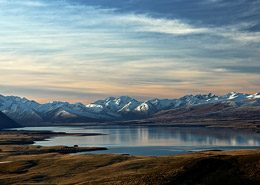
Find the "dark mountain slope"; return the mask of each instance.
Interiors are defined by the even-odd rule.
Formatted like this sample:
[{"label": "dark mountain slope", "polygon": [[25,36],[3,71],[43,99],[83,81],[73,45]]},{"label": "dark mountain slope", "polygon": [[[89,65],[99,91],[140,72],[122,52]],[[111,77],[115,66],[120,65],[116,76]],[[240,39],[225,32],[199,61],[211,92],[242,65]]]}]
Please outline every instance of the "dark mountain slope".
[{"label": "dark mountain slope", "polygon": [[0,111],[0,130],[6,128],[11,128],[20,127],[22,126],[8,117],[3,113]]},{"label": "dark mountain slope", "polygon": [[151,120],[155,120],[159,119],[171,121],[172,120],[179,120],[186,119],[184,120],[201,119],[211,119],[220,120],[224,119],[227,120],[231,119],[244,120],[242,119],[251,120],[260,119],[260,106],[234,106],[233,103],[235,102],[220,102],[222,103],[210,104],[202,104],[198,105],[190,106],[185,109],[178,108],[162,111],[158,113],[153,115],[153,119],[152,117]]}]

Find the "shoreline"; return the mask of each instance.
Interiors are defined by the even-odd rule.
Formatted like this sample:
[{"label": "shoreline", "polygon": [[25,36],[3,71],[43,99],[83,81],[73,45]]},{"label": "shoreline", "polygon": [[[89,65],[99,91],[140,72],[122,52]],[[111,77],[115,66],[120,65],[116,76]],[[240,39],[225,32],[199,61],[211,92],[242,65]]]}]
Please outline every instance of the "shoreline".
[{"label": "shoreline", "polygon": [[[60,136],[60,137],[65,136],[89,136],[102,135],[104,134],[92,133],[68,133],[64,132],[42,131],[36,131],[16,130],[1,130],[0,133],[0,151],[2,155],[4,151],[5,152],[9,153],[8,152],[12,155],[34,154],[51,153],[56,153],[54,152],[67,154],[72,153],[83,152],[101,150],[108,150],[107,148],[103,147],[79,147],[76,145],[72,146],[74,147],[64,146],[49,146],[31,145],[34,144],[36,140],[37,141],[43,141],[50,138]],[[19,150],[14,150],[19,147]]]}]

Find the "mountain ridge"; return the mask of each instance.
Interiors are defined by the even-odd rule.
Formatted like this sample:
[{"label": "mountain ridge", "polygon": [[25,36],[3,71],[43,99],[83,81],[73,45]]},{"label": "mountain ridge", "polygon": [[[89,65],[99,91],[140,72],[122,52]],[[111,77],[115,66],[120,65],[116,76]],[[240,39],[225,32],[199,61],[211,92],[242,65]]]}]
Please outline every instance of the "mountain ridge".
[{"label": "mountain ridge", "polygon": [[236,107],[247,106],[251,107],[260,105],[260,93],[250,94],[232,92],[222,96],[217,96],[214,94],[210,93],[206,95],[187,95],[177,99],[155,99],[144,101],[138,101],[128,96],[121,96],[117,98],[113,97],[109,97],[103,100],[99,100],[95,102],[86,105],[79,103],[71,104],[67,102],[55,101],[43,104],[38,103],[34,100],[30,100],[16,96],[6,96],[0,95],[0,110],[8,116],[18,122],[23,124],[41,122],[84,122],[116,121],[125,120],[149,118],[161,111],[178,108],[181,109],[185,109],[190,106],[208,104],[215,104],[221,102],[225,102],[231,104]]}]

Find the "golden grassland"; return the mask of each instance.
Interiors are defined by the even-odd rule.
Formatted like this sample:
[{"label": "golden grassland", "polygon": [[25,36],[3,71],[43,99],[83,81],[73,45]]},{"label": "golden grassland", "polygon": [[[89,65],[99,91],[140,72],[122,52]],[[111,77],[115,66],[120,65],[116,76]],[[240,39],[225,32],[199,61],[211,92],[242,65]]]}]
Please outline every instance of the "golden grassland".
[{"label": "golden grassland", "polygon": [[[144,157],[127,155],[111,154],[95,154],[73,155],[66,155],[59,152],[61,146],[53,147],[44,147],[20,144],[5,144],[4,139],[9,140],[20,138],[31,138],[30,134],[22,133],[17,132],[17,138],[14,131],[12,136],[2,132],[0,139],[0,151],[0,184],[137,184],[156,184],[197,185],[223,185],[225,184],[240,185],[244,184],[249,185],[256,185],[260,184],[260,150],[242,150],[226,152],[222,151],[205,151],[173,156],[157,157]],[[59,149],[56,151],[48,152],[48,149]],[[32,153],[38,150],[43,152]]]}]

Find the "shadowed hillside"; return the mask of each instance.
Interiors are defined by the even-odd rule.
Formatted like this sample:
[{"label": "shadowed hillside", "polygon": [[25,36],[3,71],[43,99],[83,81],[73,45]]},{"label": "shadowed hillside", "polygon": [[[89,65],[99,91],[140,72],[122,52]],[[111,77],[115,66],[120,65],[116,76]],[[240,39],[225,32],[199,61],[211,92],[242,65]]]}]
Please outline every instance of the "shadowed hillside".
[{"label": "shadowed hillside", "polygon": [[6,128],[11,128],[20,127],[22,126],[8,117],[3,113],[0,111],[0,130]]}]

